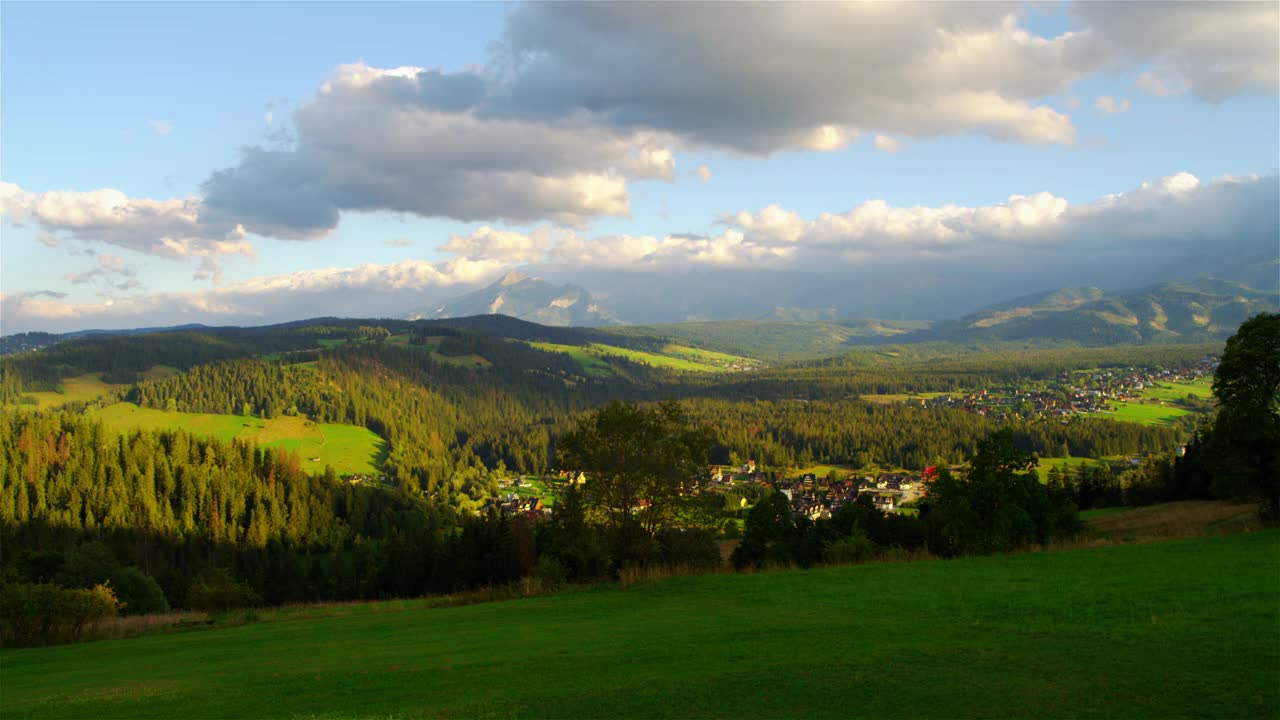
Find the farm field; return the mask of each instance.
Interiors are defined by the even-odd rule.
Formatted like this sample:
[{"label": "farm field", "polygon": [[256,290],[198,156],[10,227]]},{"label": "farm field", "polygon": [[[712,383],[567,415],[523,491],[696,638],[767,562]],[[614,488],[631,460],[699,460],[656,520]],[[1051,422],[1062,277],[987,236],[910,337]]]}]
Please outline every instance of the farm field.
[{"label": "farm field", "polygon": [[883,404],[887,404],[900,402],[925,400],[952,394],[947,392],[922,392],[918,393],[874,394],[864,394],[859,397],[863,400],[869,402]]},{"label": "farm field", "polygon": [[339,474],[358,473],[376,473],[385,452],[385,441],[365,428],[339,424],[317,424],[300,417],[282,417],[264,420],[256,417],[198,413],[169,412],[121,402],[90,413],[95,417],[114,428],[154,430],[181,428],[193,433],[226,441],[237,439],[253,442],[265,447],[281,448],[297,453],[304,469],[312,472],[321,471],[327,464]]},{"label": "farm field", "polygon": [[1173,382],[1161,383],[1158,387],[1146,388],[1142,393],[1142,397],[1167,402],[1173,402],[1184,399],[1188,394],[1203,399],[1212,397],[1212,385],[1211,378],[1206,377],[1194,382]]},{"label": "farm field", "polygon": [[1153,404],[1142,402],[1116,402],[1113,411],[1096,413],[1095,417],[1103,417],[1119,421],[1133,422],[1141,424],[1162,426],[1171,424],[1181,417],[1192,414],[1190,410],[1171,404]]},{"label": "farm field", "polygon": [[102,380],[102,373],[91,373],[83,375],[61,379],[63,393],[48,391],[27,393],[38,401],[34,408],[41,409],[55,408],[70,403],[91,401],[103,395],[124,387],[124,385],[108,383]]},{"label": "farm field", "polygon": [[[103,380],[101,371],[78,376],[63,378],[60,382],[62,386],[62,392],[48,391],[26,393],[36,399],[36,405],[16,405],[13,407],[23,407],[43,410],[55,408],[68,404],[93,401],[106,394],[125,388],[127,384],[108,383]],[[143,380],[154,380],[161,379],[180,373],[176,368],[157,364],[141,373]]]},{"label": "farm field", "polygon": [[738,575],[683,577],[473,606],[427,609],[428,601],[336,606],[315,617],[266,612],[267,621],[225,628],[0,653],[6,718],[382,717],[1071,717],[1269,717],[1280,707],[1280,651],[1273,632],[1280,621],[1280,530],[1200,539],[978,558]]},{"label": "farm field", "polygon": [[1172,382],[1162,383],[1158,386],[1146,388],[1140,393],[1142,400],[1116,403],[1114,412],[1099,414],[1103,417],[1149,425],[1168,425],[1193,412],[1176,404],[1190,395],[1202,399],[1212,399],[1211,378],[1204,378],[1193,382]]},{"label": "farm field", "polygon": [[633,362],[680,371],[701,372],[720,372],[735,364],[757,366],[759,362],[743,357],[671,344],[664,346],[663,354],[649,352],[596,343],[580,346],[541,342],[527,342],[530,346],[543,351],[568,353],[579,365],[585,374],[598,377],[607,375],[612,372],[606,358],[611,356],[624,358]]},{"label": "farm field", "polygon": [[541,342],[528,342],[531,347],[547,352],[557,352],[569,354],[586,375],[594,377],[606,377],[612,374],[609,364],[598,355],[578,346]]}]

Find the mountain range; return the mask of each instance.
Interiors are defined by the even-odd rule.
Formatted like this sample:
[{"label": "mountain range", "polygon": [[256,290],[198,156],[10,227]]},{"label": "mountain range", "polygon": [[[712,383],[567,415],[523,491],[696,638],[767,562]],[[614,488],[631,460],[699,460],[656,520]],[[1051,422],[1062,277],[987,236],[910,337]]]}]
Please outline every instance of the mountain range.
[{"label": "mountain range", "polygon": [[489,286],[454,298],[428,311],[410,314],[409,319],[440,319],[492,314],[500,314],[544,325],[555,326],[595,326],[621,324],[614,316],[602,308],[598,301],[585,289],[571,284],[557,285],[537,277],[531,277],[514,269]]},{"label": "mountain range", "polygon": [[[1190,281],[1161,283],[1137,289],[1109,291],[1089,286],[1068,287],[1021,296],[957,317],[928,320],[884,320],[853,316],[840,307],[766,305],[778,296],[766,286],[755,285],[756,303],[700,303],[701,290],[687,287],[682,299],[684,312],[665,313],[633,306],[623,294],[596,294],[576,284],[560,284],[512,271],[491,285],[447,301],[430,310],[410,315],[410,319],[438,319],[500,314],[543,325],[584,327],[749,321],[788,323],[821,323],[836,329],[841,341],[866,342],[891,337],[895,342],[1050,339],[1089,343],[1196,342],[1227,337],[1247,316],[1277,308],[1277,292],[1271,288],[1258,289],[1237,281],[1205,277]],[[654,300],[673,301],[672,293],[652,292]]]}]

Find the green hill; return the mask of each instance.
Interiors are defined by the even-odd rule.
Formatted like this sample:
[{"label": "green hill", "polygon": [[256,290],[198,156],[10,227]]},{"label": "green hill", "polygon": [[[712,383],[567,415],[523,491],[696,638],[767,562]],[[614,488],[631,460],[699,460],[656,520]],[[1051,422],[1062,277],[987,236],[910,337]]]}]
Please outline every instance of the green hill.
[{"label": "green hill", "polygon": [[758,574],[688,577],[466,607],[429,609],[420,601],[288,611],[239,627],[5,652],[0,656],[6,718],[382,717],[1065,717],[1269,717],[1280,708],[1280,651],[1274,630],[1280,625],[1280,530],[1203,539],[1032,554]]}]

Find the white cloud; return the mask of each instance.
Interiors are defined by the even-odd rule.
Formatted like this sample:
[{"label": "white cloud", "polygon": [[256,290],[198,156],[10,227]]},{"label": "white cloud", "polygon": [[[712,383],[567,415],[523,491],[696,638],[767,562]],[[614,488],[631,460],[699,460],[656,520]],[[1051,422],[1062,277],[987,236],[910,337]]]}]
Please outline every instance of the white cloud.
[{"label": "white cloud", "polygon": [[34,329],[64,331],[94,327],[117,328],[202,322],[213,324],[261,324],[324,315],[347,316],[403,316],[413,303],[434,301],[454,288],[490,281],[504,270],[502,263],[461,259],[442,263],[409,260],[392,264],[310,270],[237,282],[211,290],[111,297],[92,303],[67,302],[63,294],[46,291],[0,294],[0,324],[8,333]]},{"label": "white cloud", "polygon": [[273,111],[269,110],[264,113],[264,120],[265,124],[269,125],[273,125],[274,115]]},{"label": "white cloud", "polygon": [[874,141],[874,145],[877,150],[887,153],[896,153],[901,147],[901,143],[893,138],[885,135],[876,135]]},{"label": "white cloud", "polygon": [[[448,262],[405,261],[393,264],[311,270],[246,280],[203,291],[109,297],[97,303],[73,303],[44,291],[0,296],[0,323],[6,332],[178,324],[189,322],[255,324],[329,315],[399,317],[493,280],[515,263],[539,264],[595,291],[610,289],[609,280],[597,287],[592,278],[629,276],[649,278],[639,284],[651,294],[677,293],[688,272],[802,271],[846,279],[825,285],[819,296],[833,293],[850,302],[884,303],[916,299],[919,312],[949,315],[935,304],[957,309],[979,297],[991,302],[1047,287],[1110,282],[1122,288],[1160,279],[1167,267],[1201,268],[1205,259],[1273,257],[1280,226],[1277,176],[1224,177],[1205,182],[1188,173],[1180,173],[1075,206],[1050,191],[1013,195],[993,205],[893,206],[881,200],[866,200],[846,212],[806,217],[776,205],[723,217],[724,230],[711,235],[594,235],[545,227],[526,233],[484,227],[450,238],[443,248],[460,256]],[[127,262],[102,254],[86,280],[110,295],[129,280]],[[782,275],[753,275],[748,282],[805,283]],[[197,270],[215,280],[215,266]]]},{"label": "white cloud", "polygon": [[96,264],[92,269],[64,274],[63,279],[72,285],[93,285],[105,296],[111,296],[118,292],[129,291],[141,287],[141,282],[137,279],[138,269],[127,265],[123,257],[102,253],[96,256]]},{"label": "white cloud", "polygon": [[712,173],[709,167],[705,165],[698,167],[695,171],[695,173],[704,184],[710,181],[712,177]]},{"label": "white cloud", "polygon": [[165,136],[169,135],[173,129],[172,123],[158,120],[150,120],[148,123],[154,133],[158,135]]},{"label": "white cloud", "polygon": [[481,90],[480,79],[409,67],[382,69],[355,64],[340,66],[316,95],[293,113],[297,137],[292,149],[247,148],[238,166],[215,172],[204,185],[206,207],[242,222],[250,232],[296,238],[314,238],[332,231],[344,210],[385,210],[474,221],[526,222],[548,219],[568,226],[582,226],[597,216],[629,216],[628,179],[674,179],[675,165],[671,136],[650,131],[616,131],[575,116],[546,121],[481,115],[466,105]]},{"label": "white cloud", "polygon": [[0,213],[11,223],[35,222],[44,232],[40,241],[51,246],[59,234],[90,243],[104,243],[152,255],[173,259],[239,254],[248,257],[255,256],[255,248],[248,241],[243,227],[235,223],[210,219],[198,198],[160,200],[129,197],[119,190],[29,192],[12,183],[0,182]]},{"label": "white cloud", "polygon": [[1179,95],[1187,92],[1187,86],[1180,81],[1173,79],[1174,85],[1165,84],[1170,81],[1152,72],[1146,71],[1137,76],[1134,83],[1137,88],[1146,94],[1163,97]]},{"label": "white cloud", "polygon": [[713,5],[672,3],[658,5],[534,3],[517,7],[509,18],[495,66],[502,73],[482,105],[488,112],[558,117],[589,111],[598,121],[617,127],[668,131],[690,143],[761,155],[785,149],[837,150],[848,145],[862,128],[915,137],[941,134],[976,133],[1019,142],[1070,143],[1075,135],[1068,117],[1034,101],[1065,89],[1093,65],[1080,51],[1084,39],[1075,33],[1046,39],[1024,30],[1010,8],[993,4],[757,3],[740,5],[728,16]]},{"label": "white cloud", "polygon": [[1139,87],[1154,94],[1173,94],[1185,89],[1200,98],[1215,103],[1237,95],[1260,94],[1275,95],[1280,89],[1280,4],[1273,2],[1086,2],[1070,4],[1068,11],[1089,28],[1094,50],[1119,66],[1151,66],[1138,78]]},{"label": "white cloud", "polygon": [[1127,112],[1131,107],[1131,101],[1127,99],[1118,99],[1111,96],[1100,96],[1095,99],[1095,109],[1104,115],[1119,114]]},{"label": "white cloud", "polygon": [[1072,95],[1067,97],[1063,101],[1063,106],[1067,109],[1073,111],[1078,110],[1080,106],[1080,100],[1078,96]]},{"label": "white cloud", "polygon": [[483,226],[466,235],[451,235],[448,242],[438,248],[439,250],[464,256],[470,258],[487,258],[515,264],[541,259],[551,244],[552,232],[544,227],[529,234],[495,229],[488,226]]},{"label": "white cloud", "polygon": [[723,223],[744,233],[746,243],[766,246],[788,244],[823,254],[871,254],[883,261],[895,257],[1007,253],[1010,247],[1070,249],[1081,252],[1151,251],[1151,244],[1188,250],[1213,238],[1266,238],[1269,232],[1272,245],[1280,224],[1274,200],[1266,197],[1276,189],[1276,177],[1220,178],[1208,184],[1185,172],[1143,184],[1130,192],[1104,196],[1093,202],[1075,206],[1049,192],[1011,196],[1003,204],[984,206],[897,207],[880,200],[867,200],[845,213],[824,213],[811,220],[773,204],[756,213],[740,212],[722,217]]}]

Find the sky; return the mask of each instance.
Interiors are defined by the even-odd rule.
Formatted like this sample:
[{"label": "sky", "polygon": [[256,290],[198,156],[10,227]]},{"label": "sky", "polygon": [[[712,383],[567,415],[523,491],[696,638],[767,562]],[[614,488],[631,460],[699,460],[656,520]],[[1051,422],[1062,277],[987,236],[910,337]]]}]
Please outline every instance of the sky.
[{"label": "sky", "polygon": [[668,278],[687,272],[811,271],[863,283],[906,268],[987,287],[996,273],[1021,275],[1027,288],[1146,280],[1120,267],[1160,267],[1207,257],[1280,256],[1276,168],[1280,154],[1280,6],[1275,3],[622,3],[6,3],[0,4],[0,333],[183,324],[256,324],[323,315],[401,317],[523,267],[592,287],[614,274]]}]

